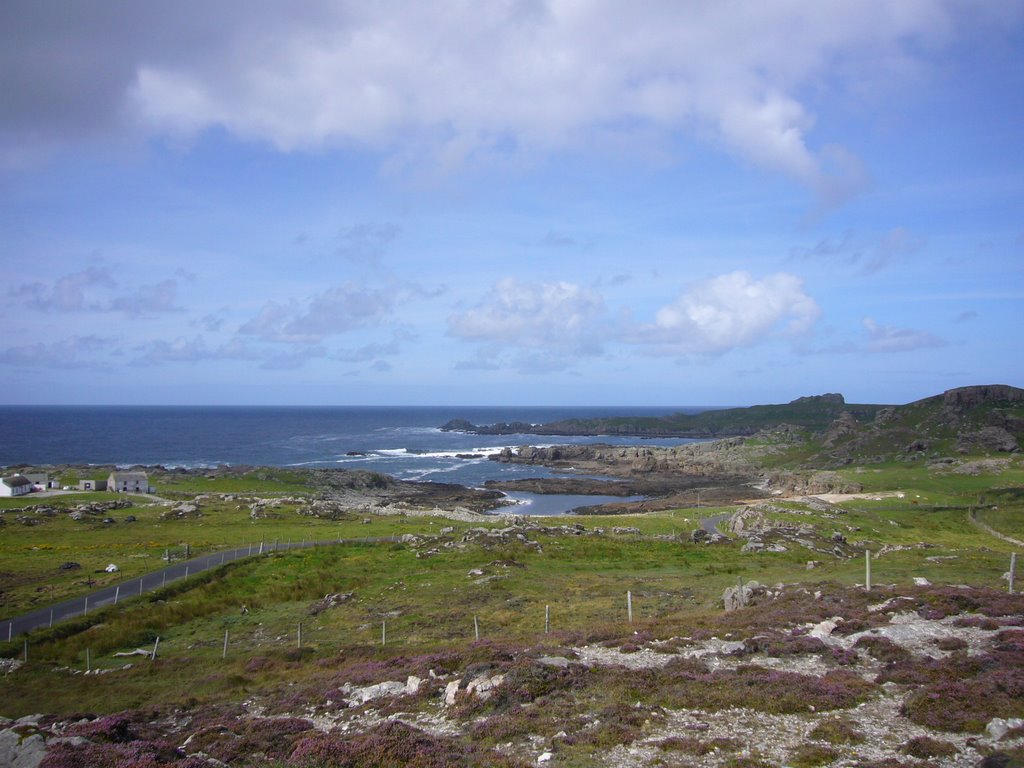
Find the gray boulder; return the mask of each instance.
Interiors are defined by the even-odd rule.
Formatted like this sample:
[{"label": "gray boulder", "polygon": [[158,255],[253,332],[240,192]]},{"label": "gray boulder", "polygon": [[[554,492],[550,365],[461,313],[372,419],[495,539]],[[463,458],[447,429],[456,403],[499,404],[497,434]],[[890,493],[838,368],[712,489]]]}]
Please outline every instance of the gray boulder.
[{"label": "gray boulder", "polygon": [[743,584],[739,584],[735,587],[730,587],[725,590],[722,598],[724,607],[727,612],[734,611],[749,605],[754,597],[765,593],[765,588],[759,583],[753,580]]},{"label": "gray boulder", "polygon": [[45,754],[45,739],[39,732],[21,733],[28,728],[23,727],[9,728],[0,731],[0,765],[12,768],[37,768],[42,761]]}]

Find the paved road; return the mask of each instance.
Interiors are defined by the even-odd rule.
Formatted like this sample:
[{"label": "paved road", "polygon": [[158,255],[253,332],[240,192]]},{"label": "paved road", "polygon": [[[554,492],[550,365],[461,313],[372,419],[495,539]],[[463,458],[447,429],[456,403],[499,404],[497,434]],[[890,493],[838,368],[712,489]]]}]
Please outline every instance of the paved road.
[{"label": "paved road", "polygon": [[269,552],[346,543],[375,543],[398,541],[397,537],[369,537],[360,539],[258,544],[209,554],[174,564],[157,571],[91,592],[87,595],[67,600],[14,617],[0,623],[0,640],[8,640],[38,628],[51,626],[69,618],[85,615],[89,612],[134,596],[153,591],[173,582],[236,560]]}]

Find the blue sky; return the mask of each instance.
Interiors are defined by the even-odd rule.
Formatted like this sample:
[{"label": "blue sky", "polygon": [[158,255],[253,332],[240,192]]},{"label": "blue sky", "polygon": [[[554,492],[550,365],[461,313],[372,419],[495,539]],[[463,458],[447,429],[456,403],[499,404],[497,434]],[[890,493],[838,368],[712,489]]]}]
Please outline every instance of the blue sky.
[{"label": "blue sky", "polygon": [[11,0],[0,8],[0,251],[4,276],[0,309],[0,403],[746,405],[840,391],[852,402],[905,402],[976,382],[1024,385],[1024,3],[938,0],[623,3],[599,0],[490,2],[67,2],[60,5]]}]

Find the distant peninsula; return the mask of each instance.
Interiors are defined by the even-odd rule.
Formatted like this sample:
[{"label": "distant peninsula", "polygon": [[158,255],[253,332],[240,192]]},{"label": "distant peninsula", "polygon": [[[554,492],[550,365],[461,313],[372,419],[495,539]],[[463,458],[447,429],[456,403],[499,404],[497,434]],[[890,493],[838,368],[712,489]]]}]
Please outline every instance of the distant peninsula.
[{"label": "distant peninsula", "polygon": [[871,421],[879,411],[891,406],[876,404],[847,404],[842,394],[830,393],[815,396],[801,397],[786,404],[767,405],[709,410],[695,414],[677,413],[664,416],[615,416],[581,419],[569,419],[540,424],[518,422],[477,425],[463,419],[453,419],[441,426],[440,430],[485,435],[525,434],[557,436],[624,436],[646,438],[678,437],[683,438],[710,438],[748,436],[783,423],[815,431],[824,431],[842,412],[848,412],[860,421]]}]

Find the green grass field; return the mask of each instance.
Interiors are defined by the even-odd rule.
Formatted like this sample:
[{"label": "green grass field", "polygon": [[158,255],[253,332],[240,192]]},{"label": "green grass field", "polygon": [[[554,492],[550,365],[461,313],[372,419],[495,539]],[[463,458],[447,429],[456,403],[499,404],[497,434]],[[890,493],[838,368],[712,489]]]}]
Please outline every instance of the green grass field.
[{"label": "green grass field", "polygon": [[[0,579],[5,617],[89,590],[89,586],[129,578],[161,567],[163,552],[189,545],[194,554],[263,541],[292,541],[409,534],[437,538],[442,527],[454,530],[438,539],[435,555],[411,544],[346,544],[250,558],[50,629],[28,635],[28,665],[5,680],[0,715],[15,717],[28,713],[110,712],[152,704],[192,706],[260,695],[279,698],[291,688],[315,686],[323,671],[353,657],[382,662],[397,657],[473,647],[474,616],[486,641],[524,644],[562,643],[630,637],[634,631],[662,637],[683,636],[706,616],[719,613],[722,591],[740,581],[853,585],[864,581],[863,557],[835,558],[794,546],[782,553],[741,553],[742,540],[704,546],[689,541],[699,515],[695,508],[636,516],[537,519],[546,527],[581,522],[589,532],[602,527],[603,535],[529,535],[540,547],[512,539],[493,546],[460,540],[470,525],[441,518],[352,515],[333,521],[298,515],[294,503],[269,510],[274,516],[253,520],[244,500],[200,499],[201,518],[161,519],[168,507],[156,504],[110,512],[116,523],[75,522],[62,513],[29,527],[17,522],[15,504],[7,503],[0,535]],[[1020,533],[1024,506],[1018,492],[1024,475],[1018,459],[1012,467],[993,475],[936,474],[918,466],[891,466],[849,472],[873,492],[898,491],[903,495],[846,501],[841,514],[821,515],[795,503],[780,518],[812,526],[825,540],[835,531],[879,554],[872,565],[875,584],[909,585],[916,576],[938,583],[1001,587],[1012,547],[968,523],[967,510],[983,501],[982,520],[1007,534]],[[174,493],[274,493],[268,485],[247,489],[199,479],[181,483]],[[327,593],[350,593],[352,599],[314,617],[309,606]],[[156,662],[113,654],[151,645],[160,637],[160,657]],[[0,643],[0,656],[21,657],[24,643]],[[298,493],[277,476],[267,480],[279,492]],[[95,573],[110,561],[120,565],[121,574]],[[632,592],[634,623],[627,623],[626,592]],[[66,573],[58,567],[67,560],[81,563],[82,569]],[[545,609],[550,609],[552,636],[544,635]],[[616,526],[638,528],[640,533],[612,534]],[[700,517],[731,510],[705,507]],[[112,672],[83,676],[89,666]],[[225,631],[229,637],[227,657],[222,659]],[[382,624],[386,623],[387,645],[381,646]],[[254,670],[253,657],[270,660]],[[304,649],[297,649],[300,622]],[[809,559],[821,564],[807,571]],[[508,524],[497,517],[491,527]]]}]

